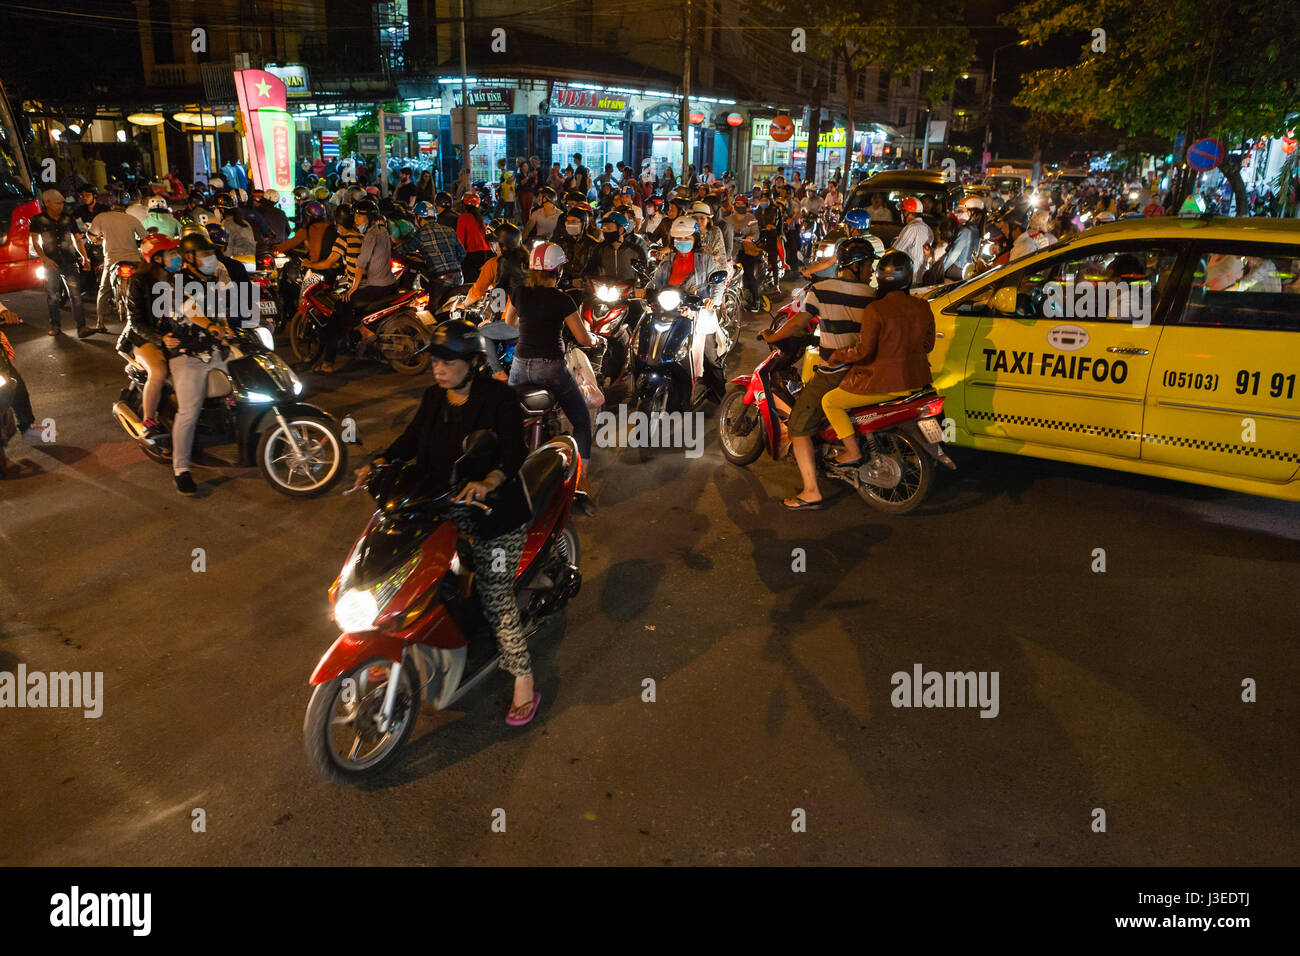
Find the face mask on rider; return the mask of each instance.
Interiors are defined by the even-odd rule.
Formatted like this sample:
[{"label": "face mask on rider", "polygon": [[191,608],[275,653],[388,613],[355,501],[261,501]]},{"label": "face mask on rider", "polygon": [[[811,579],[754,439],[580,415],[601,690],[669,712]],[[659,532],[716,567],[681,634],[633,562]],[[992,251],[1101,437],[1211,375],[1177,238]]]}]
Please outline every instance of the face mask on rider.
[{"label": "face mask on rider", "polygon": [[170,273],[174,273],[180,270],[183,264],[180,254],[175,252],[171,252],[163,259],[162,264],[165,269]]},{"label": "face mask on rider", "polygon": [[580,234],[582,230],[581,223],[566,223],[565,228],[568,235],[575,236]]},{"label": "face mask on rider", "polygon": [[603,232],[603,242],[610,243],[617,241],[617,232],[613,230]]},{"label": "face mask on rider", "polygon": [[677,251],[684,254],[691,252],[694,244],[694,241],[690,239],[686,239],[682,240],[677,240],[674,242],[674,246]]},{"label": "face mask on rider", "polygon": [[212,275],[216,273],[219,263],[215,256],[207,256],[199,259],[197,264],[199,271],[206,275]]}]

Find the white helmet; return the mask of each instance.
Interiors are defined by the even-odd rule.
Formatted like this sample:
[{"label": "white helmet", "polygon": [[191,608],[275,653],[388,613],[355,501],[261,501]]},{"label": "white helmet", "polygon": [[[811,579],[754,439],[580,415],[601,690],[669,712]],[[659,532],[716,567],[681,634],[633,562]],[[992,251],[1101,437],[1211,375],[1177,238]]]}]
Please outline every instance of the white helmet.
[{"label": "white helmet", "polygon": [[673,221],[670,230],[670,237],[675,240],[695,238],[699,231],[699,227],[695,220],[689,216],[680,216]]},{"label": "white helmet", "polygon": [[225,179],[219,176],[211,176],[208,181],[208,186],[213,190],[219,190],[225,188]]},{"label": "white helmet", "polygon": [[708,204],[701,201],[696,201],[691,205],[690,213],[692,216],[701,215],[712,217],[713,213],[712,209]]},{"label": "white helmet", "polygon": [[278,191],[274,189],[266,189],[263,193],[263,199],[274,204],[279,202],[280,198]]},{"label": "white helmet", "polygon": [[201,226],[206,227],[210,224],[219,224],[222,220],[220,212],[216,210],[210,210],[205,208],[201,208],[195,212],[195,221]]},{"label": "white helmet", "polygon": [[147,208],[151,211],[167,211],[169,206],[164,196],[153,195],[147,201]]},{"label": "white helmet", "polygon": [[530,269],[535,271],[550,272],[557,270],[567,262],[565,254],[559,245],[549,242],[543,242],[534,247],[530,256]]}]

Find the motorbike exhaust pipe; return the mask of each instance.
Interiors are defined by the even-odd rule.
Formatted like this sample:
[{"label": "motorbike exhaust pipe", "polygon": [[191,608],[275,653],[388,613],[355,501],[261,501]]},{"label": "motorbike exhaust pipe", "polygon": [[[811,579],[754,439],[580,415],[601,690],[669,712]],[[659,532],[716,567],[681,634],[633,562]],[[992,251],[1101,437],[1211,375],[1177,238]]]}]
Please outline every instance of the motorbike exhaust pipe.
[{"label": "motorbike exhaust pipe", "polygon": [[112,413],[124,430],[134,439],[139,440],[143,438],[146,431],[142,421],[129,405],[119,400],[112,407]]}]

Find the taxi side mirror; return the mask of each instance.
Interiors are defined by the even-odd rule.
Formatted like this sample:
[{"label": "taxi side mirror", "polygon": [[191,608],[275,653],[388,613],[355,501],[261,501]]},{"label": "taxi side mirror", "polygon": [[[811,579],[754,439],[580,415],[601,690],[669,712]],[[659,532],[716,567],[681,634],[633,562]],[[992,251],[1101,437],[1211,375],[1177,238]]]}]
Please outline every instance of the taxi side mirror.
[{"label": "taxi side mirror", "polygon": [[996,291],[991,302],[992,309],[998,314],[1011,316],[1017,314],[1018,297],[1016,288],[1012,286],[1003,286]]}]

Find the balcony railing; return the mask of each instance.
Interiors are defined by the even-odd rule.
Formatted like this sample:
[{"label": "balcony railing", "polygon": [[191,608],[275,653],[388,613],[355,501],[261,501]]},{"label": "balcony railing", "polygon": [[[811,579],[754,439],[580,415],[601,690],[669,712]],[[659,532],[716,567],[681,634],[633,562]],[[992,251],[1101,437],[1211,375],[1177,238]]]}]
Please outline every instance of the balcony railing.
[{"label": "balcony railing", "polygon": [[150,82],[153,87],[174,88],[198,84],[197,69],[192,72],[188,64],[174,64],[172,65],[155,65],[150,72]]}]

